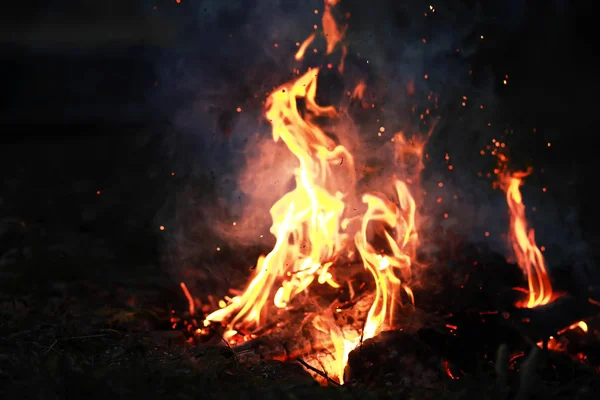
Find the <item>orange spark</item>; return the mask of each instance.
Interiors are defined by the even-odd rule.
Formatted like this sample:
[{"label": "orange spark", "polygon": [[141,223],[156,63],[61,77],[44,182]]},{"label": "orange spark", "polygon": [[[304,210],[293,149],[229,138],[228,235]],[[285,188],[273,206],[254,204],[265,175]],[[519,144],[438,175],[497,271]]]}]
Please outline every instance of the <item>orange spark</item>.
[{"label": "orange spark", "polygon": [[186,297],[188,302],[189,310],[190,315],[195,315],[195,309],[194,300],[184,282],[180,282],[180,286]]},{"label": "orange spark", "polygon": [[307,49],[314,40],[316,37],[316,33],[312,33],[308,38],[303,41],[298,50],[294,58],[298,61],[302,60]]}]

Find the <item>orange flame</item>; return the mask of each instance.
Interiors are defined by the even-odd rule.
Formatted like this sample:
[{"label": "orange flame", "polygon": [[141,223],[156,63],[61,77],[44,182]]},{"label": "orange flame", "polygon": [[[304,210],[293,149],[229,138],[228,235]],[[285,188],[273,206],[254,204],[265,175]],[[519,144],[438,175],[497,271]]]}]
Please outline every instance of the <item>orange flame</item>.
[{"label": "orange flame", "polygon": [[527,299],[517,304],[517,306],[532,308],[547,304],[552,300],[553,290],[546,268],[542,253],[536,244],[533,229],[528,228],[522,196],[519,188],[530,171],[509,174],[505,173],[500,175],[500,185],[506,193],[506,200],[509,208],[510,220],[510,229],[508,237],[513,249],[518,264],[528,279],[529,294]]},{"label": "orange flame", "polygon": [[327,42],[327,50],[326,54],[330,54],[334,51],[336,46],[344,39],[347,28],[347,25],[339,25],[336,21],[333,15],[333,8],[339,4],[339,0],[325,0],[325,8],[322,19],[323,32]]},{"label": "orange flame", "polygon": [[[347,46],[344,41],[346,32],[348,25],[338,23],[335,16],[336,12],[336,8],[341,0],[324,0],[324,10],[321,22],[322,24],[322,30],[321,34],[325,37],[326,42],[327,43],[325,55],[331,55],[339,45],[341,49],[341,56],[340,63],[338,67],[339,72],[343,74],[345,57],[347,54]],[[304,56],[309,46],[313,43],[317,36],[316,32],[305,39],[299,48],[295,56],[295,61],[300,61]],[[338,17],[338,19],[342,19],[342,17]]]},{"label": "orange flame", "polygon": [[365,82],[361,80],[357,85],[354,90],[352,94],[352,99],[357,99],[361,100],[363,99],[366,88],[366,86]]}]

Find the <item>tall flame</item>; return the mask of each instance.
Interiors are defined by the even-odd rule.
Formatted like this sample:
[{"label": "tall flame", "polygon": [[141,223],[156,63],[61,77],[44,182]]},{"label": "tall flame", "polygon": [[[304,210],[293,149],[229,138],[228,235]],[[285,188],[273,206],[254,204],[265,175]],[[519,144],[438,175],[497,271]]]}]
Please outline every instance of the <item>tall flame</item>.
[{"label": "tall flame", "polygon": [[[315,103],[318,69],[314,69],[301,76],[297,81],[285,84],[273,92],[267,102],[266,116],[271,122],[274,141],[282,140],[298,160],[299,165],[295,172],[296,188],[282,197],[270,210],[273,222],[271,232],[277,239],[274,249],[267,255],[259,259],[255,276],[242,296],[234,298],[230,305],[210,315],[209,320],[220,321],[235,313],[235,317],[230,323],[231,328],[238,322],[254,326],[262,324],[261,311],[277,278],[286,279],[276,293],[274,302],[277,307],[284,308],[294,296],[308,287],[317,276],[320,283],[327,283],[334,287],[338,286],[328,271],[342,243],[339,228],[344,208],[344,193],[335,190],[335,182],[329,182],[333,173],[332,165],[344,164],[348,182],[354,182],[354,159],[343,146],[336,145],[312,120],[316,117],[334,118],[337,114],[335,107],[321,107]],[[299,98],[305,99],[306,116],[302,119],[298,103]]]},{"label": "tall flame", "polygon": [[[294,296],[302,292],[316,279],[318,283],[339,287],[329,270],[344,248],[343,218],[345,206],[344,201],[353,191],[355,180],[353,156],[344,147],[336,144],[314,121],[316,117],[336,118],[337,112],[333,106],[321,107],[315,102],[319,69],[312,69],[294,82],[285,84],[273,92],[268,100],[266,116],[271,123],[274,140],[282,140],[296,157],[299,165],[295,172],[296,188],[282,197],[270,210],[273,222],[271,231],[277,240],[272,252],[259,258],[256,272],[244,293],[232,299],[227,306],[210,314],[206,320],[222,322],[228,321],[228,329],[257,328],[263,324],[267,300],[277,282],[281,281],[273,299],[273,304],[280,309],[286,307]],[[364,194],[363,201],[367,206],[360,231],[356,233],[354,241],[366,268],[373,276],[376,286],[375,300],[368,314],[362,338],[367,339],[375,336],[385,327],[390,325],[401,288],[412,298],[412,293],[406,283],[410,278],[410,268],[417,238],[415,223],[416,204],[404,181],[396,180],[395,185],[399,206],[379,194]],[[330,319],[322,318],[315,322],[316,328],[330,333],[336,354],[336,365],[332,373],[343,383],[343,373],[349,352],[359,344],[360,335],[346,335]],[[384,238],[389,254],[384,255],[369,242],[368,226]],[[303,99],[303,112],[300,111],[299,99]]]}]

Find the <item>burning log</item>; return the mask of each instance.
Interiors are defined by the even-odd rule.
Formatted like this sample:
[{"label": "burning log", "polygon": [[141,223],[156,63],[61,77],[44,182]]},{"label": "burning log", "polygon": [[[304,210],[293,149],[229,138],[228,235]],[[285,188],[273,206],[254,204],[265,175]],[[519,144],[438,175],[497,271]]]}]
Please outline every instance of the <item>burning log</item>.
[{"label": "burning log", "polygon": [[411,332],[401,331],[389,331],[381,333],[378,337],[366,341],[350,354],[348,363],[345,373],[345,381],[356,384],[367,383],[373,385],[402,381],[406,387],[432,388],[440,385],[442,376],[446,373],[441,370],[442,360],[431,347]]},{"label": "burning log", "polygon": [[571,295],[566,295],[551,303],[545,306],[531,309],[518,309],[514,310],[512,320],[518,324],[520,332],[535,342],[543,341],[570,326],[580,321],[594,318],[600,315],[600,307],[592,303],[585,299]]},{"label": "burning log", "polygon": [[[260,336],[230,347],[238,358],[251,363],[261,360],[298,361],[318,380],[323,381],[332,379],[327,375],[336,361],[335,354],[335,346],[329,333],[314,329],[313,324],[321,316],[316,314],[308,314],[299,327],[293,327],[294,324],[276,329],[272,329]],[[425,346],[424,342],[418,340],[418,332],[422,327],[433,326],[439,327],[443,326],[443,321],[435,316],[429,315],[418,309],[407,308],[402,314],[398,330],[384,332],[374,339],[361,342],[357,348],[351,354],[363,352],[363,345],[371,349],[374,342],[382,355],[390,352],[381,352],[381,346],[385,346],[389,349],[399,349],[403,347],[389,341],[400,334],[406,341],[409,337]],[[351,316],[356,314],[356,310],[346,309],[338,312],[338,318],[352,321],[353,328],[357,331],[363,328],[363,323]],[[362,298],[354,308],[358,309],[363,308],[366,314],[372,301],[372,294]],[[362,367],[353,372],[345,371],[344,380],[353,379],[362,374]],[[391,350],[394,357],[399,354],[399,350]],[[346,316],[340,315],[346,312]]]},{"label": "burning log", "polygon": [[[363,293],[345,304],[335,300],[327,309],[317,313],[314,302],[318,301],[319,297],[314,295],[303,299],[297,298],[294,305],[287,310],[283,309],[277,310],[277,314],[273,319],[277,321],[247,335],[239,343],[235,343],[232,347],[236,352],[253,350],[260,358],[269,359],[292,360],[306,355],[312,352],[320,352],[331,348],[332,344],[331,338],[318,329],[314,329],[314,325],[322,313],[358,332],[362,329],[364,319],[373,301],[373,293]],[[244,339],[251,336],[253,339]]]}]

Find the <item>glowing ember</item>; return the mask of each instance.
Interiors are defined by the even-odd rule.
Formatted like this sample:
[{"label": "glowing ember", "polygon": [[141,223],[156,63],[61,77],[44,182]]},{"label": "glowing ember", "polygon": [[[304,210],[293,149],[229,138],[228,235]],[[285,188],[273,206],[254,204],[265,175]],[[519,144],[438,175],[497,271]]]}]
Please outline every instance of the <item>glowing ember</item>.
[{"label": "glowing ember", "polygon": [[447,376],[453,380],[460,379],[460,377],[453,374],[448,361],[446,360],[442,360],[442,365]]},{"label": "glowing ember", "polygon": [[[557,332],[556,336],[550,336],[547,341],[547,346],[548,350],[557,351],[565,351],[568,341],[566,339],[562,339],[560,336],[569,331],[579,330],[584,333],[588,333],[588,324],[584,321],[579,321]],[[543,348],[544,344],[543,342],[537,342],[537,347]]]},{"label": "glowing ember", "polygon": [[560,335],[570,330],[580,329],[585,333],[589,332],[588,331],[588,326],[586,322],[584,321],[580,321],[578,322],[573,324],[568,327],[563,329],[556,334]]}]

